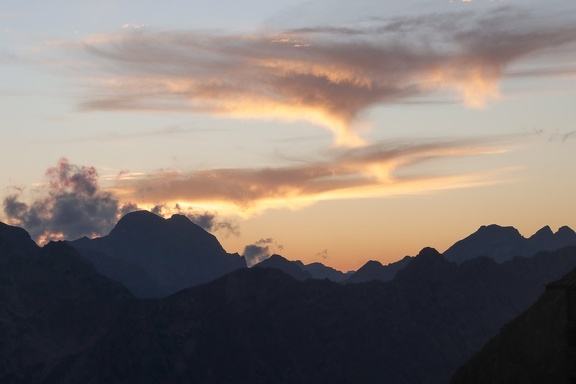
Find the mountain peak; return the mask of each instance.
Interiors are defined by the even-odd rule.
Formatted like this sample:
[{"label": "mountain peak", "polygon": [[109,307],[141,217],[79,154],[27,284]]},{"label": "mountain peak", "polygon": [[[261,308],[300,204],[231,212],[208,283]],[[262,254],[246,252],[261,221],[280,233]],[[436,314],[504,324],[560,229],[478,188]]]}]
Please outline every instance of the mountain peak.
[{"label": "mountain peak", "polygon": [[11,226],[7,224],[0,222],[0,246],[6,246],[13,250],[20,252],[27,252],[36,250],[38,247],[36,243],[32,239],[28,232],[22,228]]},{"label": "mountain peak", "polygon": [[444,257],[450,261],[462,262],[468,260],[481,256],[488,256],[493,258],[497,261],[503,261],[519,255],[517,251],[526,239],[522,236],[516,228],[509,226],[505,227],[494,224],[486,226],[481,226],[477,231],[465,238],[457,242],[444,252]]},{"label": "mountain peak", "polygon": [[176,223],[191,223],[191,221],[187,216],[180,214],[174,214],[167,220]]},{"label": "mountain peak", "polygon": [[119,220],[114,228],[111,232],[111,234],[116,232],[131,231],[139,231],[153,227],[166,220],[151,212],[144,210],[129,213],[125,215]]},{"label": "mountain peak", "polygon": [[522,237],[518,230],[512,226],[502,226],[495,224],[491,224],[486,226],[481,226],[472,236],[476,234],[484,236],[493,236],[497,235],[504,236],[514,236],[514,237],[518,236]]},{"label": "mountain peak", "polygon": [[430,247],[426,247],[422,249],[417,256],[417,257],[424,258],[436,258],[441,257],[441,254],[434,248]]},{"label": "mountain peak", "polygon": [[[124,282],[136,292],[157,292],[150,297],[168,295],[181,289],[207,282],[239,268],[246,268],[245,259],[237,255],[227,254],[214,235],[209,233],[183,215],[174,215],[168,220],[148,211],[137,211],[125,215],[116,225],[109,235],[97,239],[72,242],[72,245],[84,250],[85,257],[95,259],[94,263],[100,265],[103,271],[117,270],[122,267],[127,271]],[[113,269],[110,263],[118,264]],[[131,270],[130,265],[134,266]]]},{"label": "mountain peak", "polygon": [[562,237],[567,236],[572,237],[576,237],[576,232],[569,227],[567,226],[563,226],[559,228],[559,229],[556,233],[557,236],[561,236]]},{"label": "mountain peak", "polygon": [[277,254],[273,254],[268,258],[253,266],[253,268],[272,268],[280,270],[290,275],[298,280],[304,280],[308,279],[312,277],[310,273],[304,270],[299,266],[297,262],[290,261],[282,256]]},{"label": "mountain peak", "polygon": [[546,225],[537,231],[533,236],[539,235],[541,236],[546,235],[544,236],[553,235],[553,231],[551,230],[550,226]]}]

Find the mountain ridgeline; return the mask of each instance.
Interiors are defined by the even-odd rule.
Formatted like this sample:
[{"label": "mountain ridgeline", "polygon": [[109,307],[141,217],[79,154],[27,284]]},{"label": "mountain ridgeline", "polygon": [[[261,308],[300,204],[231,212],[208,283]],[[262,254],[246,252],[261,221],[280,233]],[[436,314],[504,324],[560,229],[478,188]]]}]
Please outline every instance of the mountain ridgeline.
[{"label": "mountain ridgeline", "polygon": [[214,235],[210,234],[183,215],[174,215],[167,220],[147,211],[139,211],[128,214],[121,219],[109,235],[94,239],[82,238],[69,243],[84,256],[90,260],[101,273],[124,284],[139,297],[163,297],[188,287],[208,282],[237,269],[246,268],[245,259],[239,255],[226,253]]},{"label": "mountain ridgeline", "polygon": [[[321,264],[305,264],[276,255],[249,269],[241,256],[226,253],[215,238],[180,215],[166,220],[144,211],[126,215],[108,236],[37,246],[23,229],[0,224],[0,382],[4,383],[231,383],[318,383],[447,383],[460,366],[476,353],[508,323],[532,305],[548,284],[576,268],[576,247],[567,247],[497,262],[490,254],[457,262],[451,261],[432,248],[425,248],[417,255],[386,266],[370,263],[359,276],[372,281],[361,282]],[[460,377],[476,372],[473,366],[460,371]],[[501,250],[504,243],[495,241]]]},{"label": "mountain ridgeline", "polygon": [[461,262],[481,256],[487,256],[499,262],[510,260],[514,257],[529,257],[540,251],[548,251],[557,249],[571,245],[576,245],[576,232],[566,226],[562,227],[554,234],[549,226],[543,227],[532,236],[528,238],[523,237],[514,227],[502,227],[497,225],[481,226],[477,231],[464,239],[457,242],[443,253],[444,257],[450,261]]}]

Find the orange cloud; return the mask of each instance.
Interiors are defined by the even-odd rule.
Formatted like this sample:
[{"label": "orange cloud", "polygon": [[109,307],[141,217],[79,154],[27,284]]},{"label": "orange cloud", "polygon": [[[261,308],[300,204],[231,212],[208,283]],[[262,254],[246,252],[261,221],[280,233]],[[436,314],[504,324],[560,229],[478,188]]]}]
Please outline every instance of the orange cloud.
[{"label": "orange cloud", "polygon": [[82,42],[81,47],[90,57],[91,65],[101,70],[94,74],[94,83],[101,87],[98,97],[90,97],[81,105],[86,110],[173,110],[256,118],[274,118],[311,121],[332,130],[337,145],[357,146],[365,143],[359,134],[363,113],[375,106],[434,95],[447,90],[459,94],[463,102],[470,107],[481,108],[500,96],[498,84],[509,65],[521,59],[531,60],[539,54],[545,55],[553,48],[573,49],[576,38],[574,23],[559,19],[543,24],[530,17],[530,13],[509,6],[496,8],[484,13],[464,12],[389,19],[374,19],[358,28],[315,27],[249,35],[230,35],[190,32],[125,31],[121,34],[91,37]]},{"label": "orange cloud", "polygon": [[511,170],[486,170],[472,173],[455,173],[410,175],[409,171],[416,165],[436,160],[499,153],[506,150],[506,137],[497,142],[482,140],[431,141],[418,144],[398,141],[379,143],[349,150],[333,150],[325,160],[295,166],[252,168],[207,169],[183,173],[172,171],[165,171],[137,177],[129,175],[117,179],[115,194],[124,200],[131,200],[150,205],[158,201],[183,203],[220,211],[233,211],[248,215],[270,208],[287,207],[296,208],[322,200],[356,198],[425,193],[437,190],[472,187],[502,182],[498,175]]}]

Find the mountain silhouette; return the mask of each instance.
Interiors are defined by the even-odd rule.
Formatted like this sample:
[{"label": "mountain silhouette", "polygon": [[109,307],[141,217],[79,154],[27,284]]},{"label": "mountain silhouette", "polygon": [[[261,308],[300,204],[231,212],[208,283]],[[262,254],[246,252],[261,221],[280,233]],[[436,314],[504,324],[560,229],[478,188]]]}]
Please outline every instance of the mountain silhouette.
[{"label": "mountain silhouette", "polygon": [[380,262],[372,260],[365,264],[344,281],[346,283],[361,283],[375,280],[384,281],[390,281],[396,276],[397,272],[407,266],[412,258],[413,257],[407,256],[402,259],[384,266]]},{"label": "mountain silhouette", "polygon": [[119,281],[124,284],[140,297],[162,297],[182,289],[207,282],[234,270],[247,267],[244,258],[236,254],[227,254],[215,237],[182,215],[174,215],[167,220],[147,211],[139,211],[125,215],[108,235],[100,238],[92,239],[84,238],[70,242],[81,254],[92,261],[101,273]]},{"label": "mountain silhouette", "polygon": [[481,256],[487,256],[499,262],[510,260],[514,257],[529,257],[540,251],[549,251],[572,245],[576,245],[576,233],[568,227],[561,227],[555,235],[548,225],[537,231],[531,238],[525,238],[513,227],[504,227],[493,224],[488,226],[481,226],[476,232],[465,238],[457,242],[443,253],[444,257],[450,261],[461,262]]},{"label": "mountain silhouette", "polygon": [[97,344],[117,320],[120,311],[135,299],[125,287],[98,274],[92,265],[81,257],[76,250],[62,242],[49,243],[40,249],[32,240],[27,241],[22,231],[5,231],[5,226],[0,234],[0,244],[13,242],[20,245],[11,249],[0,248],[0,383],[15,383],[58,382],[47,379],[70,357],[88,350]]},{"label": "mountain silhouette", "polygon": [[0,222],[0,249],[7,251],[19,253],[28,253],[39,249],[36,243],[31,239],[31,237],[28,232],[21,228],[8,225],[4,223]]},{"label": "mountain silhouette", "polygon": [[[433,248],[425,248],[388,282],[374,280],[366,283],[342,284],[316,279],[299,280],[275,267],[240,268],[207,283],[187,288],[161,299],[137,299],[122,285],[100,274],[90,261],[64,242],[50,243],[40,250],[20,229],[1,227],[0,238],[0,382],[13,383],[186,383],[318,383],[446,383],[458,368],[477,352],[507,324],[532,305],[547,283],[558,279],[576,267],[576,246],[498,263],[489,257],[479,257],[460,263],[450,262]],[[167,235],[156,232],[162,225],[189,227],[184,218],[161,220],[141,213],[116,228],[110,235],[126,247],[153,247],[151,238],[165,239]],[[269,264],[298,267],[299,263],[275,256]],[[103,240],[80,239],[80,243],[97,244]],[[176,239],[180,230],[171,228],[167,231]],[[185,241],[194,235],[183,234]]]},{"label": "mountain silhouette", "polygon": [[345,280],[355,272],[351,271],[345,273],[323,264],[319,262],[314,262],[309,264],[305,264],[301,263],[301,267],[304,271],[309,273],[313,278],[318,279],[327,279],[334,282],[341,282]]},{"label": "mountain silhouette", "polygon": [[301,262],[296,262],[288,260],[282,256],[277,254],[273,254],[273,255],[257,264],[251,267],[254,268],[272,268],[280,270],[286,273],[294,278],[298,280],[302,280],[311,279],[312,275],[308,272],[302,269],[303,265]]}]

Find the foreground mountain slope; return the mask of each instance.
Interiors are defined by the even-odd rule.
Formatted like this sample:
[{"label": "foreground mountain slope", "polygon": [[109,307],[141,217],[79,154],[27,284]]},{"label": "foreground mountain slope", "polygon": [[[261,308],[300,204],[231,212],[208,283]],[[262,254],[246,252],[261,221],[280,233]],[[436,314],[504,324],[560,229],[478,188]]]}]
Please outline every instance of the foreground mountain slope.
[{"label": "foreground mountain slope", "polygon": [[[53,373],[54,367],[70,357],[84,352],[95,345],[112,326],[125,304],[135,300],[126,288],[102,276],[71,247],[63,243],[50,243],[39,250],[31,240],[26,245],[18,239],[19,247],[6,248],[0,245],[0,383],[28,383],[41,382]],[[9,244],[12,239],[0,236],[0,244]]]},{"label": "foreground mountain slope", "polygon": [[[564,289],[550,289],[546,290],[536,303],[518,317],[509,323],[475,355],[459,369],[451,380],[451,384],[495,383],[523,383],[530,384],[567,382],[567,373],[569,368],[574,369],[575,360],[569,362],[567,358],[565,326],[567,317],[567,304]],[[576,282],[576,269],[566,277]]]},{"label": "foreground mountain slope", "polygon": [[[121,219],[109,235],[94,239],[83,238],[69,243],[96,265],[100,272],[123,283],[140,297],[159,297],[166,296],[179,290],[207,282],[234,270],[247,267],[244,258],[236,254],[227,254],[215,237],[182,215],[174,215],[168,220],[146,211],[139,211],[128,214]],[[99,260],[99,254],[104,256]]]}]

